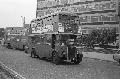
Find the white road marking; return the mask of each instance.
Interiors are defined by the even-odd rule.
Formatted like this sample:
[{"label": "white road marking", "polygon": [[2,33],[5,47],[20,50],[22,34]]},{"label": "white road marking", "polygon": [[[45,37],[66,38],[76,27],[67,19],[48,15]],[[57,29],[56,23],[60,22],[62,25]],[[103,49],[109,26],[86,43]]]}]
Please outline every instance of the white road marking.
[{"label": "white road marking", "polygon": [[21,79],[26,79],[26,78],[16,72],[10,68],[8,67],[0,61],[0,63],[5,69],[10,70],[13,74],[14,72],[15,76],[20,78]]}]

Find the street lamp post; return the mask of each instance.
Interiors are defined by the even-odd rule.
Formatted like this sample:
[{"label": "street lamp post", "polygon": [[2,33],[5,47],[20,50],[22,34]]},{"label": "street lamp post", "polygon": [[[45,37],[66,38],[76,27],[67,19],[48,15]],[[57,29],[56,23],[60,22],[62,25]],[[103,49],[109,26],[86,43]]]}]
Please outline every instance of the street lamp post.
[{"label": "street lamp post", "polygon": [[23,27],[25,27],[25,17],[21,16],[23,24]]},{"label": "street lamp post", "polygon": [[119,50],[120,48],[120,15],[118,15],[119,19],[119,28],[118,26],[119,30],[119,32],[118,30],[119,34]]}]

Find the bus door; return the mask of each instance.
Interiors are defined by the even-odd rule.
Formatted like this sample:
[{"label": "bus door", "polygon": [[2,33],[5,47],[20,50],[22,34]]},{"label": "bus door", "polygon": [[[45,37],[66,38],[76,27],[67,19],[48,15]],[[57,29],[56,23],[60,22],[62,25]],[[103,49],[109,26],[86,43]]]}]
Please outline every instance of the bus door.
[{"label": "bus door", "polygon": [[34,47],[37,55],[40,57],[44,57],[44,36],[42,35],[38,36],[37,36],[34,41],[36,41],[34,43]]},{"label": "bus door", "polygon": [[16,48],[17,45],[15,44],[17,44],[16,37],[15,37],[11,39],[11,43],[10,43],[12,48]]},{"label": "bus door", "polygon": [[52,36],[53,38],[52,34],[49,34],[45,35],[43,46],[43,50],[44,56],[48,58],[51,57],[52,49],[52,44],[53,46],[52,41]]},{"label": "bus door", "polygon": [[68,43],[68,55],[69,59],[74,58],[76,54],[76,49],[75,45],[76,37],[75,35],[69,35],[69,37],[67,41]]},{"label": "bus door", "polygon": [[28,49],[27,49],[29,54],[30,52],[31,54],[32,48],[36,47],[35,46],[34,41],[35,40],[35,36],[28,36],[28,44],[27,42]]},{"label": "bus door", "polygon": [[49,54],[51,49],[50,36],[48,35],[41,35],[38,37],[36,37],[35,41],[34,45],[35,43],[35,49],[36,53],[40,58],[45,57],[49,57]]},{"label": "bus door", "polygon": [[16,48],[19,48],[20,46],[20,37],[16,37]]}]

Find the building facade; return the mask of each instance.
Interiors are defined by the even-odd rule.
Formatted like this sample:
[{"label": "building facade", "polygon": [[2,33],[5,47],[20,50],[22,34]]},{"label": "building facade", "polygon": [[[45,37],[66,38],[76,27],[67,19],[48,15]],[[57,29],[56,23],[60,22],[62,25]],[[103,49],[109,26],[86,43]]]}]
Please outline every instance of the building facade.
[{"label": "building facade", "polygon": [[118,10],[118,1],[120,0],[37,0],[37,4],[36,17],[40,17],[45,15],[48,14],[53,13],[59,11],[66,11],[78,14],[79,15],[80,23],[80,28],[81,28],[83,33],[88,33],[94,28],[98,29],[101,28],[117,28],[117,34],[119,30],[118,29],[119,25]]}]

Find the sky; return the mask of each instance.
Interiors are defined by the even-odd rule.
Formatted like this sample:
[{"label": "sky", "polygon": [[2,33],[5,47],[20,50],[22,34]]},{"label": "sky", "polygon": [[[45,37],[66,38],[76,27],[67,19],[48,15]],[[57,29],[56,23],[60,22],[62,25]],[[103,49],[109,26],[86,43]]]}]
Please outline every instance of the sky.
[{"label": "sky", "polygon": [[23,19],[21,16],[25,17],[25,23],[29,24],[31,20],[35,18],[36,16],[36,10],[37,4],[37,0],[0,0],[0,28],[11,27],[22,27]]}]

